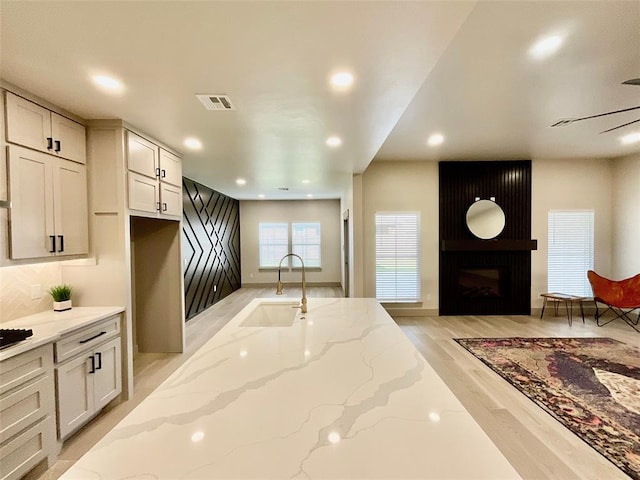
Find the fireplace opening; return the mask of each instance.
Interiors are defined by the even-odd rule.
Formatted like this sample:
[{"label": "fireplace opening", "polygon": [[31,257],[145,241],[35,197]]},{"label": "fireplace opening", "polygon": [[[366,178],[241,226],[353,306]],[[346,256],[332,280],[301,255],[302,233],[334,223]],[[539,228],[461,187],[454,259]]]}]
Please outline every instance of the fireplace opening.
[{"label": "fireplace opening", "polygon": [[466,298],[503,298],[507,296],[506,288],[507,282],[505,268],[463,268],[458,270],[457,289],[459,297]]}]

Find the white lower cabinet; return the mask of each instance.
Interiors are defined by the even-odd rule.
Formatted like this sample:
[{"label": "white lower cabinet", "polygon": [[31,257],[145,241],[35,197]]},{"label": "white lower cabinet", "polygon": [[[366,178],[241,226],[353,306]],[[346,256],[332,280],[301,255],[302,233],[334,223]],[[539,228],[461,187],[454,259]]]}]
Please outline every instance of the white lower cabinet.
[{"label": "white lower cabinet", "polygon": [[47,344],[2,361],[0,365],[0,480],[12,480],[21,478],[44,459],[48,459],[48,466],[52,465],[56,455],[55,412],[52,344]]},{"label": "white lower cabinet", "polygon": [[[86,349],[80,349],[72,359],[59,362],[56,366],[57,401],[58,409],[58,436],[62,441],[83,425],[112,400],[118,396],[122,390],[121,367],[121,348],[119,336],[98,344],[105,337],[119,332],[107,328],[114,323],[112,319],[109,323],[103,323],[79,333],[70,334],[73,341],[80,345],[86,345]],[[69,342],[64,338],[56,344],[58,358],[68,348]]]}]

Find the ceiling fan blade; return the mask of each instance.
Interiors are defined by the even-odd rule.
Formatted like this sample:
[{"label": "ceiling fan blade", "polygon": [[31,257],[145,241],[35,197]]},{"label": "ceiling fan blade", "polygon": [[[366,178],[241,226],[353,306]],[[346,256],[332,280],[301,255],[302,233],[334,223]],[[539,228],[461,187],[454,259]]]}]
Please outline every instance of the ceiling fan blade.
[{"label": "ceiling fan blade", "polygon": [[601,117],[640,109],[640,106],[637,106],[628,108],[599,114],[579,118],[575,118],[563,119],[551,125],[551,127],[555,127],[564,126],[568,125],[572,123],[584,120],[597,118]]},{"label": "ceiling fan blade", "polygon": [[623,84],[640,86],[640,78],[634,78],[636,79],[631,79],[624,82],[621,83]]},{"label": "ceiling fan blade", "polygon": [[640,118],[636,120],[632,121],[618,126],[613,128],[611,128],[601,132],[599,133],[605,133],[622,128],[629,125],[640,122]]}]

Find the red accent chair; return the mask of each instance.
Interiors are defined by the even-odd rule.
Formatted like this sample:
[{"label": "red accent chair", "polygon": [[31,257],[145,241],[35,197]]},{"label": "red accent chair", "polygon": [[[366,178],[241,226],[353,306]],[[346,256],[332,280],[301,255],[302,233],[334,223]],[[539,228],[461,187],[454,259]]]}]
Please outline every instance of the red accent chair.
[{"label": "red accent chair", "polygon": [[[594,296],[594,300],[596,307],[595,319],[598,326],[603,326],[619,318],[639,332],[638,326],[640,322],[640,273],[632,277],[618,281],[608,279],[599,275],[590,269],[587,274]],[[616,316],[601,323],[600,318],[610,310]],[[599,302],[607,307],[601,314],[598,306]],[[635,310],[639,310],[637,317],[634,319],[631,314]]]}]

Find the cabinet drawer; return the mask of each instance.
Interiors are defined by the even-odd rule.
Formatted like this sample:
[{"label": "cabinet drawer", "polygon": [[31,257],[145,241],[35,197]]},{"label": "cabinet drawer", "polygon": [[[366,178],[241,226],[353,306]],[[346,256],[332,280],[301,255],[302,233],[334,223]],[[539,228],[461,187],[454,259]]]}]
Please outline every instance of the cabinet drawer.
[{"label": "cabinet drawer", "polygon": [[8,359],[1,362],[0,367],[0,395],[32,379],[47,372],[52,372],[53,364],[52,344],[47,344],[42,346]]},{"label": "cabinet drawer", "polygon": [[120,316],[114,316],[90,327],[81,330],[64,336],[60,341],[56,342],[55,347],[56,362],[60,363],[82,352],[91,350],[94,346],[120,333]]},{"label": "cabinet drawer", "polygon": [[41,418],[52,414],[54,409],[54,389],[52,376],[48,375],[40,378],[4,396],[0,400],[0,442],[4,442]]},{"label": "cabinet drawer", "polygon": [[0,480],[10,480],[19,479],[47,456],[52,451],[55,440],[53,434],[53,418],[48,416],[35,425],[1,446],[0,449]]}]

